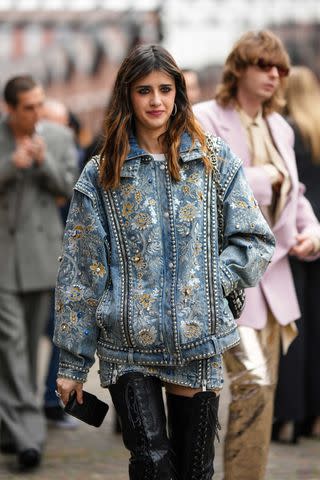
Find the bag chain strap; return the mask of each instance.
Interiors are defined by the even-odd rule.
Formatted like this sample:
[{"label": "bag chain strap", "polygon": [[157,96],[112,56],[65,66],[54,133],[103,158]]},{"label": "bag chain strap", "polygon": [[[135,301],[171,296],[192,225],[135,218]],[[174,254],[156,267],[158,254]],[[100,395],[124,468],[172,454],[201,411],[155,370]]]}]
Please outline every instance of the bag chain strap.
[{"label": "bag chain strap", "polygon": [[214,143],[213,139],[210,135],[206,135],[206,141],[208,149],[209,154],[209,158],[211,162],[212,166],[212,177],[214,181],[216,190],[217,217],[218,227],[218,237],[219,253],[221,253],[223,248],[224,225],[223,204],[223,195],[222,188],[220,182],[220,177],[218,168],[216,143]]},{"label": "bag chain strap", "polygon": [[[216,195],[218,231],[218,236],[219,254],[221,254],[223,248],[224,236],[224,226],[223,203],[223,193],[220,181],[220,177],[217,162],[217,152],[216,145],[213,140],[211,136],[206,135],[207,144],[209,155],[210,160],[212,165],[212,177],[214,181],[216,189]],[[245,305],[245,292],[243,288],[238,288],[234,290],[226,297],[230,308],[235,319],[237,319],[240,317]]]}]

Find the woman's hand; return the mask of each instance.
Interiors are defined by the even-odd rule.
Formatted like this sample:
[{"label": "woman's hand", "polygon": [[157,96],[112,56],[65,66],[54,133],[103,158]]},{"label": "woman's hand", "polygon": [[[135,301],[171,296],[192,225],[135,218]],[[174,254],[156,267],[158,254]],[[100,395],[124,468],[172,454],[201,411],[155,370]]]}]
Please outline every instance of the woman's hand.
[{"label": "woman's hand", "polygon": [[57,390],[60,395],[60,397],[59,397],[65,406],[68,401],[72,392],[74,391],[76,392],[77,402],[80,404],[84,403],[83,402],[83,393],[82,395],[83,384],[74,380],[66,378],[58,378],[57,381]]},{"label": "woman's hand", "polygon": [[315,245],[311,238],[306,234],[298,234],[296,237],[296,245],[291,248],[289,252],[290,255],[292,255],[296,256],[301,259],[307,258],[309,255],[313,254],[315,249]]}]

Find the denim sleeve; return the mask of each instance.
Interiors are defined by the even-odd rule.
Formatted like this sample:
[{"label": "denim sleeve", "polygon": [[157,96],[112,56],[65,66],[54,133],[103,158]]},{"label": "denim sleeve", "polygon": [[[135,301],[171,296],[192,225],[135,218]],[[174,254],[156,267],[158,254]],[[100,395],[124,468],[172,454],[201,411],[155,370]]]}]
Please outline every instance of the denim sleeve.
[{"label": "denim sleeve", "polygon": [[259,281],[271,260],[275,245],[275,239],[260,209],[237,158],[223,142],[220,152],[220,171],[223,194],[223,211],[224,219],[223,248],[220,258],[220,274],[225,296],[237,288],[254,287]]},{"label": "denim sleeve", "polygon": [[71,204],[65,231],[62,257],[57,280],[55,304],[56,322],[54,337],[54,342],[60,349],[60,362],[58,375],[82,382],[86,381],[87,374],[94,361],[97,341],[99,330],[96,324],[95,315],[99,301],[105,289],[108,278],[108,247],[107,236],[99,216],[99,211],[94,195],[89,196],[75,189]]}]

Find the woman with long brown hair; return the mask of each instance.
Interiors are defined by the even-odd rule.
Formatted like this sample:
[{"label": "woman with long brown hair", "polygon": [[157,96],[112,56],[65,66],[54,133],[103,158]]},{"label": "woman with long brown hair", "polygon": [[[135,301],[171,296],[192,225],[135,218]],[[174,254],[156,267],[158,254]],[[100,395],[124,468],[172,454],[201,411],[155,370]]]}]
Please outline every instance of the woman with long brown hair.
[{"label": "woman with long brown hair", "polygon": [[[320,333],[319,310],[320,260],[306,262],[298,258],[291,257],[290,263],[292,269],[302,315],[297,323],[299,334],[286,355],[280,358],[279,379],[275,401],[275,421],[273,427],[273,439],[288,443],[296,443],[301,435],[320,438],[320,388],[318,367],[320,360]],[[305,66],[296,66],[291,70],[286,91],[286,108],[289,121],[294,130],[295,136],[294,148],[296,157],[299,178],[306,187],[305,195],[309,200],[319,221],[320,219],[320,195],[319,191],[320,177],[320,89],[318,80],[313,72]]]},{"label": "woman with long brown hair", "polygon": [[[124,443],[131,453],[129,471],[130,479],[197,479],[210,480],[213,474],[214,440],[218,424],[217,416],[219,393],[223,385],[222,352],[239,342],[237,328],[226,297],[236,289],[256,284],[269,263],[275,242],[246,182],[240,162],[223,142],[213,137],[207,138],[195,120],[187,96],[183,75],[168,51],[157,45],[137,46],[123,62],[119,70],[105,122],[105,139],[100,158],[94,158],[88,163],[76,185],[67,224],[56,292],[56,317],[55,341],[61,350],[57,389],[64,404],[74,390],[80,404],[83,400],[82,388],[96,351],[99,358],[101,386],[108,387],[121,423]],[[169,436],[166,430],[166,419],[162,396],[162,385],[167,393]],[[221,209],[217,211],[217,184],[221,198]],[[217,220],[222,214],[224,227],[218,227]]]}]

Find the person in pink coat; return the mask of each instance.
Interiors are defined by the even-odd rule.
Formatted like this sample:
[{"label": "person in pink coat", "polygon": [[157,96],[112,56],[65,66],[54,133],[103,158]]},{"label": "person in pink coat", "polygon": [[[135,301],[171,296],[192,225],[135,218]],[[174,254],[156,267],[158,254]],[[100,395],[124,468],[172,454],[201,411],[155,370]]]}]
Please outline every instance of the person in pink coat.
[{"label": "person in pink coat", "polygon": [[245,33],[235,45],[226,60],[221,83],[217,86],[216,99],[195,105],[194,112],[204,129],[221,137],[242,160],[247,178],[261,209],[271,226],[276,239],[276,249],[271,263],[258,286],[246,291],[246,304],[243,313],[238,321],[241,339],[240,345],[229,351],[224,357],[230,380],[231,400],[229,408],[229,420],[224,451],[224,462],[225,480],[264,480],[270,441],[273,410],[273,400],[277,377],[280,343],[285,352],[296,334],[295,321],[301,316],[289,263],[289,255],[294,255],[307,261],[317,257],[320,245],[320,227],[309,202],[304,195],[304,186],[299,183],[293,146],[294,138],[292,129],[280,114],[275,112],[284,106],[282,90],[289,72],[289,57],[278,37],[269,31]]}]

